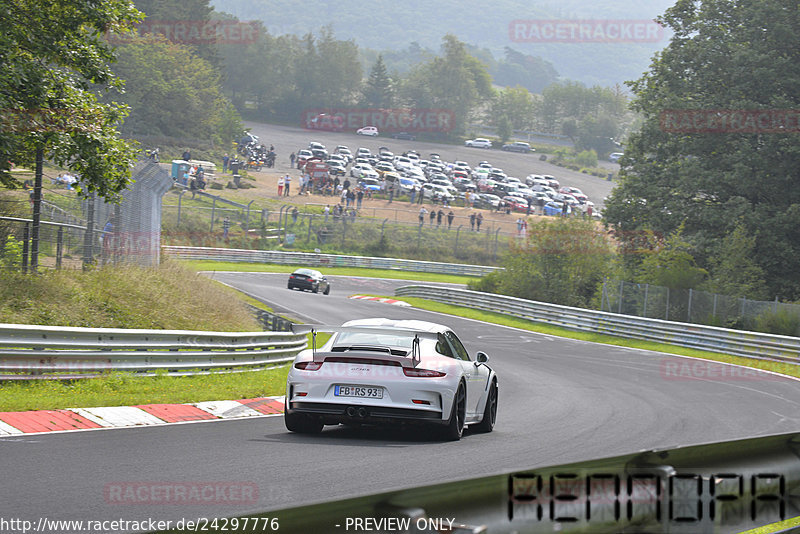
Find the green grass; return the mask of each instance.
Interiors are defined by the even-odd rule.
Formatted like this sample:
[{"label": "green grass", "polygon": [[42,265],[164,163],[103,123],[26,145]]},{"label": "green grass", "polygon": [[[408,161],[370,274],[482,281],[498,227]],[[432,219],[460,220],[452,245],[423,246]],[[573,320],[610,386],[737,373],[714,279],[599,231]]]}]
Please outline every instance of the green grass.
[{"label": "green grass", "polygon": [[800,378],[800,366],[787,363],[760,360],[682,347],[674,345],[593,333],[575,331],[564,328],[512,317],[503,314],[440,303],[419,298],[401,297],[404,301],[415,307],[431,311],[463,317],[544,334],[592,342],[666,353],[739,365],[783,374]]},{"label": "green grass", "polygon": [[[414,272],[360,268],[340,267],[317,267],[326,275],[359,276],[365,277],[410,280],[424,282],[435,282],[464,284],[480,279],[476,277],[452,275],[436,273]],[[181,261],[181,263],[192,269],[199,271],[222,271],[290,273],[300,267],[308,267],[304,265],[283,265],[204,261]]]},{"label": "green grass", "polygon": [[152,376],[137,376],[126,373],[113,373],[97,378],[67,381],[47,380],[3,383],[0,401],[0,411],[19,411],[84,407],[123,406],[160,403],[186,403],[208,401],[243,399],[284,394],[289,365],[274,368],[248,372],[208,375],[186,376],[167,376],[163,374]]}]

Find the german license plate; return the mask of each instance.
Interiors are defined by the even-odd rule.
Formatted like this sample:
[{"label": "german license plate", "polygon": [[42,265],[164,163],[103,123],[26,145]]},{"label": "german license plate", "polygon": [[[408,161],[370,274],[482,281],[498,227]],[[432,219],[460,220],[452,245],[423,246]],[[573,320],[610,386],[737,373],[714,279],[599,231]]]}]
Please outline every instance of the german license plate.
[{"label": "german license plate", "polygon": [[383,395],[383,388],[377,387],[343,385],[342,385],[336,385],[334,388],[334,395],[337,396],[349,397],[372,398],[380,399]]}]

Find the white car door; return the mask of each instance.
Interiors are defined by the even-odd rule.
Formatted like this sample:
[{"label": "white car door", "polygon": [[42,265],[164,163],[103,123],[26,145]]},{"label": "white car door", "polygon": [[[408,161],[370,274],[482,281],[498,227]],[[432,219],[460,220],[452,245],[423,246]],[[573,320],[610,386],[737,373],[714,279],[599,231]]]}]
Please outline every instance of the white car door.
[{"label": "white car door", "polygon": [[451,331],[446,331],[445,336],[449,342],[454,352],[454,356],[459,362],[462,368],[467,384],[467,417],[478,415],[480,410],[479,403],[486,389],[489,377],[489,369],[486,365],[480,364],[470,358],[469,353],[455,334]]}]

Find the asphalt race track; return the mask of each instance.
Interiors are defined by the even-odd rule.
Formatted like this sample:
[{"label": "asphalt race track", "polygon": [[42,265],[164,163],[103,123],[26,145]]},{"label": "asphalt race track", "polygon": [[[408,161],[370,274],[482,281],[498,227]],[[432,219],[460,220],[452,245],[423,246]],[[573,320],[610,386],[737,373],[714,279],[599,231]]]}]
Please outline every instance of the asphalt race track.
[{"label": "asphalt race track", "polygon": [[[287,290],[285,274],[209,273],[213,278],[239,288],[307,321],[332,324],[363,317],[417,318],[447,323],[460,335],[471,352],[486,350],[500,378],[500,400],[497,426],[492,434],[466,434],[459,443],[439,443],[413,429],[408,432],[327,428],[319,437],[288,434],[280,416],[227,421],[122,429],[43,434],[0,439],[0,453],[3,477],[0,493],[0,517],[36,521],[41,518],[66,520],[142,519],[178,520],[214,516],[230,516],[394,489],[602,457],[642,450],[800,430],[800,382],[765,374],[708,377],[701,367],[693,369],[698,378],[670,375],[669,368],[682,360],[658,353],[612,347],[525,332],[409,308],[346,298],[359,293],[392,295],[392,289],[404,282],[333,276],[330,296]],[[236,484],[256,490],[253,498],[240,503],[220,496],[211,504],[120,503],[109,497],[108,488],[129,485],[201,484],[210,482]]]}]

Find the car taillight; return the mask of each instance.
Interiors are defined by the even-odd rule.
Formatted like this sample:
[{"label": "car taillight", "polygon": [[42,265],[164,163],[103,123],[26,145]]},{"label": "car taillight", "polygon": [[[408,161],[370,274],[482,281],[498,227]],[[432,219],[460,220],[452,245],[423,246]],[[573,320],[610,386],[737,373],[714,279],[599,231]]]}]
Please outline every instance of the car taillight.
[{"label": "car taillight", "polygon": [[324,362],[306,361],[298,362],[293,366],[297,369],[309,371],[316,371],[320,369],[323,363]]},{"label": "car taillight", "polygon": [[405,376],[412,377],[433,377],[437,378],[446,376],[446,373],[438,371],[433,370],[412,368],[408,367],[404,367],[403,370]]}]

